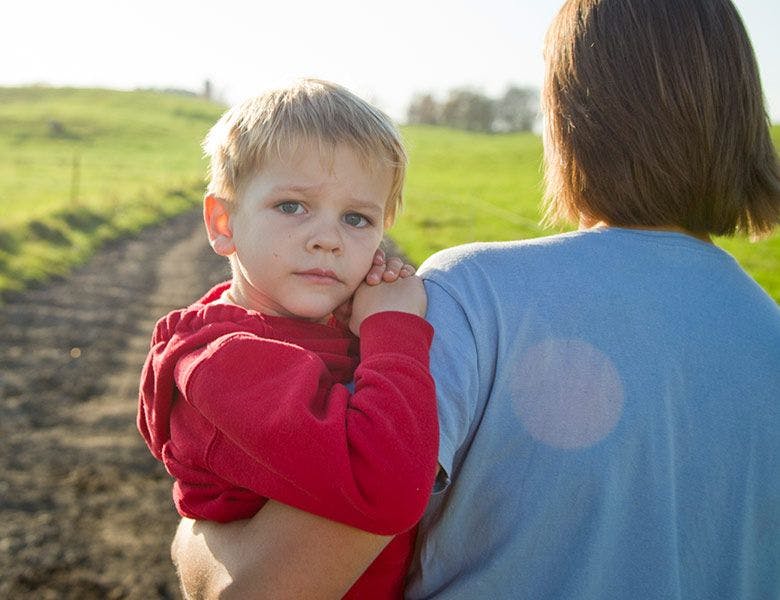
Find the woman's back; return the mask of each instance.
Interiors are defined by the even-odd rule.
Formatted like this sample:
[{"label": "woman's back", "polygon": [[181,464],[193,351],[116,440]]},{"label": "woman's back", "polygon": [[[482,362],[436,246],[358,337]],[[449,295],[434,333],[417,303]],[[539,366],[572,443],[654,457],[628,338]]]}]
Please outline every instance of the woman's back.
[{"label": "woman's back", "polygon": [[712,245],[679,233],[607,228],[517,243],[473,245],[440,253],[422,266],[431,303],[428,317],[437,331],[431,360],[440,402],[441,442],[440,461],[453,480],[448,490],[437,496],[422,525],[421,564],[414,569],[409,597],[528,598],[692,598],[779,597],[780,591],[780,309],[726,254]]}]

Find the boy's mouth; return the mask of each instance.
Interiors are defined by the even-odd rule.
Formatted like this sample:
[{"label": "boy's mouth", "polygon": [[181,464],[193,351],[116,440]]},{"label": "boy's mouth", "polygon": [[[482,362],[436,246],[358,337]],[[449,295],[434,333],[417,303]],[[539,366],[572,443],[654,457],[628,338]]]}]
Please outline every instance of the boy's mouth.
[{"label": "boy's mouth", "polygon": [[306,271],[296,272],[295,274],[313,283],[331,284],[336,283],[342,283],[334,271],[325,269],[311,269]]}]

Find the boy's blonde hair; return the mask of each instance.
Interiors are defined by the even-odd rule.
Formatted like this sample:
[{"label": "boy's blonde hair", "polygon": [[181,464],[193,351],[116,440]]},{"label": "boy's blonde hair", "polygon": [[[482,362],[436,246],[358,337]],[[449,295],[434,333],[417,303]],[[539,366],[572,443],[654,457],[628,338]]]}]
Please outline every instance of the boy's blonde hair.
[{"label": "boy's blonde hair", "polygon": [[548,221],[569,220],[603,221],[616,226],[678,226],[697,233],[729,235],[739,231],[757,236],[770,232],[780,219],[780,170],[769,132],[758,71],[750,41],[735,7],[729,0],[568,0],[547,32],[545,51],[547,70],[543,97]]},{"label": "boy's blonde hair", "polygon": [[341,86],[317,79],[303,79],[289,86],[279,88],[249,99],[227,111],[209,132],[203,144],[206,155],[210,158],[209,180],[207,193],[221,198],[234,207],[237,197],[252,176],[259,172],[270,155],[282,157],[300,145],[309,142],[316,144],[323,153],[331,152],[336,145],[345,144],[355,152],[367,168],[390,168],[393,174],[391,188],[385,211],[385,226],[390,227],[401,206],[407,158],[399,132],[387,115]]}]

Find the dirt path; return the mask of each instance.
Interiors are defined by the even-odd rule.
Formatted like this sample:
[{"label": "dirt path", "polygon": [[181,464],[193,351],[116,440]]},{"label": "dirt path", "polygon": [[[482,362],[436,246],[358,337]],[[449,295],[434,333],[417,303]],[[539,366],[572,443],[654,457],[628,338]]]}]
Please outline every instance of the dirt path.
[{"label": "dirt path", "polygon": [[72,599],[109,598],[147,599],[179,597],[168,548],[177,520],[170,498],[170,480],[162,468],[152,459],[135,428],[137,383],[154,320],[170,309],[189,303],[227,275],[226,264],[207,247],[197,211],[142,233],[138,238],[115,243],[66,279],[20,295],[0,306],[0,569],[0,598]]}]

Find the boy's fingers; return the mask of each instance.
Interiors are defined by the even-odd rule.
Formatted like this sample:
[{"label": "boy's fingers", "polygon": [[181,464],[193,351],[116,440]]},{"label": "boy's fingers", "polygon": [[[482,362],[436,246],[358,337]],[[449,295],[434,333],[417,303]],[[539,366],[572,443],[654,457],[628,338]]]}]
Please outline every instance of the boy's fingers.
[{"label": "boy's fingers", "polygon": [[367,284],[372,285],[379,284],[382,280],[383,274],[385,270],[385,252],[381,249],[377,249],[373,258],[372,266],[366,276],[365,280]]},{"label": "boy's fingers", "polygon": [[382,259],[382,263],[373,265],[367,274],[365,280],[369,285],[374,285],[379,284],[382,280],[383,274],[385,271],[384,259]]},{"label": "boy's fingers", "polygon": [[387,262],[385,271],[383,275],[384,281],[389,282],[395,281],[398,277],[404,265],[403,261],[399,258],[395,257],[391,257]]},{"label": "boy's fingers", "polygon": [[377,250],[374,257],[373,264],[366,276],[365,280],[368,285],[376,285],[383,281],[388,282],[396,281],[399,277],[404,278],[411,276],[415,273],[415,268],[411,265],[403,262],[403,260],[397,257],[386,258],[383,250]]},{"label": "boy's fingers", "polygon": [[404,264],[404,265],[399,273],[400,278],[405,278],[415,274],[416,270],[415,269],[412,265],[408,264]]}]

